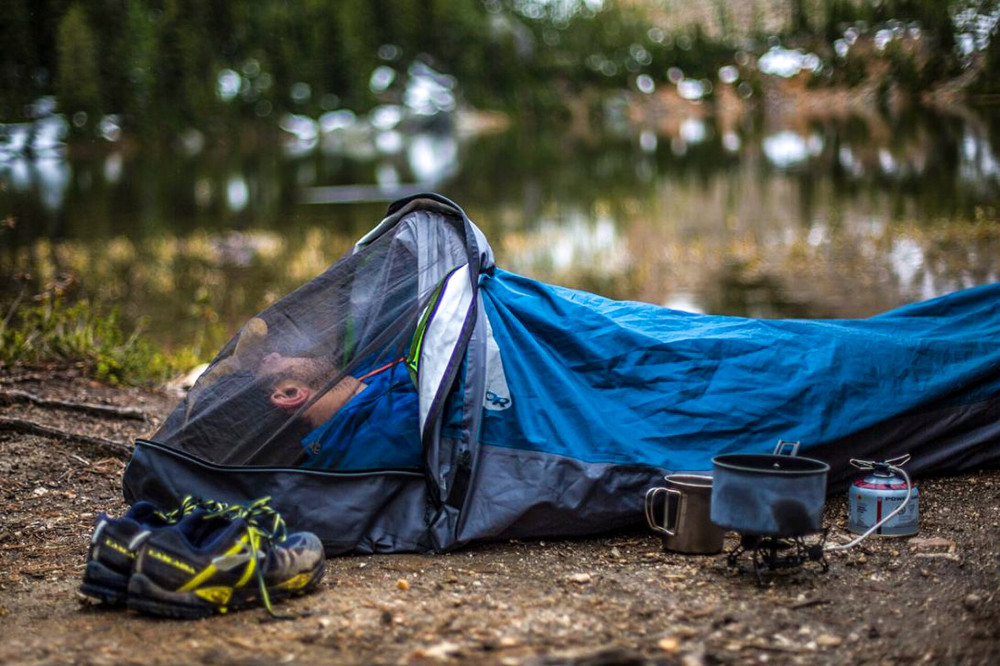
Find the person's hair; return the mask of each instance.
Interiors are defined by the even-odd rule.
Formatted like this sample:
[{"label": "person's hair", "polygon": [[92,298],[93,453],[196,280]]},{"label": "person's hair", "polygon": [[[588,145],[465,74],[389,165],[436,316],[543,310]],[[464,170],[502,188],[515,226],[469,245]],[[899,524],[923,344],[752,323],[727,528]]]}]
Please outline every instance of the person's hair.
[{"label": "person's hair", "polygon": [[297,362],[275,372],[265,375],[266,387],[268,391],[273,391],[279,383],[289,379],[299,381],[312,388],[317,389],[334,377],[338,370],[332,362],[322,357],[295,357]]}]

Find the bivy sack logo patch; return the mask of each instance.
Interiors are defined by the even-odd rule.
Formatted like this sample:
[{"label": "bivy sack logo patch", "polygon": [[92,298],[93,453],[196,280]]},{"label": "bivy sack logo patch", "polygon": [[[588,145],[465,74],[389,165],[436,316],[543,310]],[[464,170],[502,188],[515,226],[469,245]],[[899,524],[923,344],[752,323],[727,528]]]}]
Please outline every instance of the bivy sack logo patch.
[{"label": "bivy sack logo patch", "polygon": [[513,404],[503,367],[499,348],[495,340],[492,327],[488,316],[485,317],[487,334],[486,347],[486,374],[484,408],[492,411],[508,409]]}]

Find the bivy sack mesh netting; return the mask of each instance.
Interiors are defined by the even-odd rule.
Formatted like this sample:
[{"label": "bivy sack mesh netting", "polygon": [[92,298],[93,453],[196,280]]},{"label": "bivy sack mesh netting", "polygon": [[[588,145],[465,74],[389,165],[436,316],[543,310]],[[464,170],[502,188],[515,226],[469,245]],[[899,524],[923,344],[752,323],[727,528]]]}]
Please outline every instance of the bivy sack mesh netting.
[{"label": "bivy sack mesh netting", "polygon": [[[309,458],[316,453],[300,442],[327,420],[309,416],[336,394],[357,392],[358,382],[344,382],[355,377],[366,389],[356,395],[368,397],[374,384],[394,419],[413,419],[410,430],[417,432],[418,416],[402,383],[414,389],[419,340],[417,330],[445,276],[468,261],[461,234],[434,224],[424,224],[425,210],[411,214],[409,224],[372,237],[320,275],[250,320],[214,359],[179,406],[151,439],[214,463],[238,466],[307,466],[346,469],[365,469],[338,460],[316,465]],[[305,385],[300,402],[274,395],[286,378]],[[420,434],[410,442],[414,455],[399,454],[399,460],[419,458]],[[384,467],[373,454],[375,467]],[[422,467],[420,462],[402,467]]]},{"label": "bivy sack mesh netting", "polygon": [[[187,493],[239,502],[271,493],[278,507],[321,535],[331,553],[354,547],[367,536],[382,543],[371,549],[427,549],[424,519],[428,462],[441,469],[441,418],[446,409],[453,437],[464,438],[462,394],[447,390],[463,383],[464,352],[458,339],[470,305],[467,299],[442,298],[450,279],[455,293],[471,293],[473,276],[492,261],[486,241],[456,206],[434,194],[396,203],[385,220],[331,268],[248,321],[211,363],[176,409],[148,440],[140,440],[124,481],[125,496],[170,503]],[[368,514],[397,503],[407,505],[404,523],[419,515],[420,529],[385,527],[386,537]],[[332,507],[331,493],[351,498]],[[424,442],[425,428],[435,444]]]}]

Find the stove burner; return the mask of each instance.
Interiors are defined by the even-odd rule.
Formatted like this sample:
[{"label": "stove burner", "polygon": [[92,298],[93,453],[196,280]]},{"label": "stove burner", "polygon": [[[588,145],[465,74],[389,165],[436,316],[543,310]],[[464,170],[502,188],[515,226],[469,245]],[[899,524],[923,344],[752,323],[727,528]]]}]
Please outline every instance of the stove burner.
[{"label": "stove burner", "polygon": [[757,535],[740,535],[740,542],[727,556],[727,566],[732,569],[740,568],[740,556],[746,553],[750,553],[754,572],[759,585],[764,585],[764,575],[774,572],[802,568],[806,563],[815,562],[819,564],[823,574],[830,568],[824,554],[827,529],[819,533],[819,539],[807,541],[806,536],[792,537],[777,537]]}]

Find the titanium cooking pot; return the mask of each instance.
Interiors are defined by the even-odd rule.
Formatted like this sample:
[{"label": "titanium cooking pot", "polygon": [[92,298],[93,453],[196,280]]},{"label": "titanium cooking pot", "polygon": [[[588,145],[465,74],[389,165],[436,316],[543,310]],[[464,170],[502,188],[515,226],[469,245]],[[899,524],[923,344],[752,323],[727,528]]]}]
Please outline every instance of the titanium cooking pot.
[{"label": "titanium cooking pot", "polygon": [[[797,456],[799,444],[779,441],[774,454],[724,454],[713,458],[714,469],[711,502],[711,521],[721,527],[741,534],[777,537],[797,537],[821,531],[829,465],[821,461]],[[791,454],[781,454],[787,446],[793,447]]]}]

